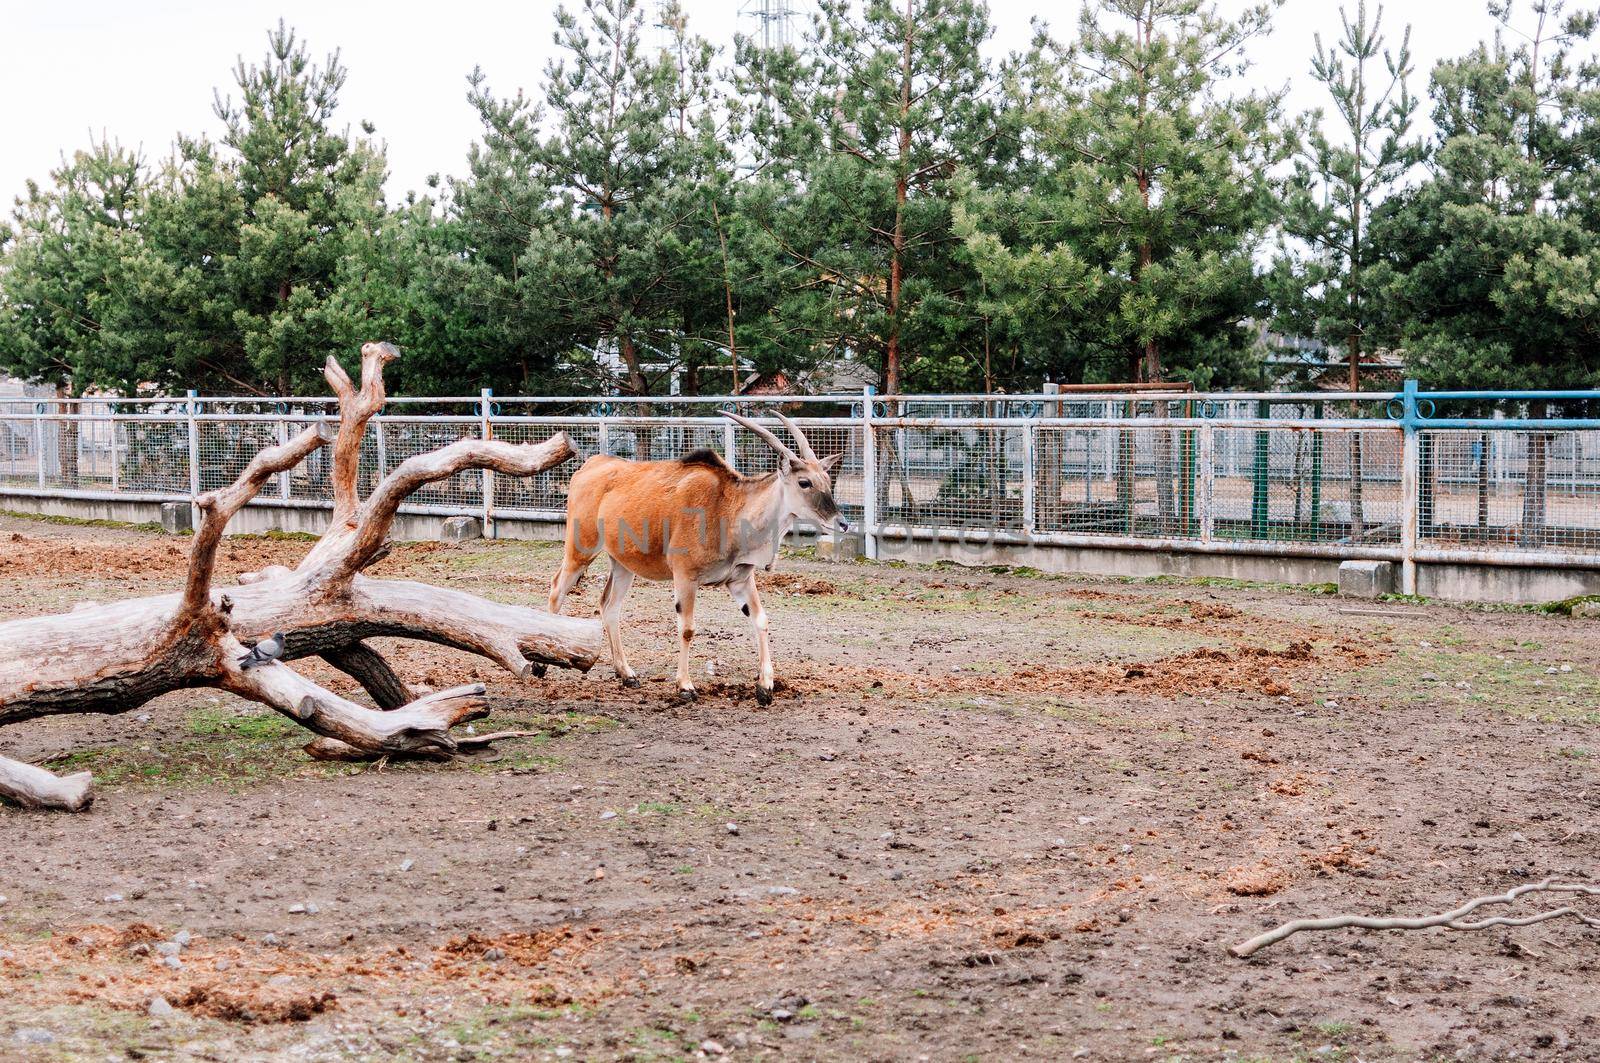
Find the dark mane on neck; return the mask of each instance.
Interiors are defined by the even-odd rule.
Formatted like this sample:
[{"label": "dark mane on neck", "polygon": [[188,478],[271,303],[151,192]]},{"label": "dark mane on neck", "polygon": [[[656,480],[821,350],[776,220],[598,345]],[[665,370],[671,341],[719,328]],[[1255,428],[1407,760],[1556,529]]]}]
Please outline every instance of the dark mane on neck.
[{"label": "dark mane on neck", "polygon": [[686,466],[696,466],[705,467],[732,478],[738,479],[742,478],[738,472],[729,466],[724,458],[717,452],[709,448],[697,448],[679,458],[679,463]]}]

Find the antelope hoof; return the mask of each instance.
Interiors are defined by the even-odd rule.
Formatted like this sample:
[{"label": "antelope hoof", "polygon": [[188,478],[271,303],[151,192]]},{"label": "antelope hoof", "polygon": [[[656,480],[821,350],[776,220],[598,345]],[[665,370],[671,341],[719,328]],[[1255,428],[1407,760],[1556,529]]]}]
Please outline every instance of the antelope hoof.
[{"label": "antelope hoof", "polygon": [[684,703],[694,703],[697,699],[697,690],[693,687],[686,687],[684,688],[679,688],[678,693],[679,700]]},{"label": "antelope hoof", "polygon": [[641,680],[636,676],[623,676],[620,681],[622,686],[626,688],[637,688],[641,686]]},{"label": "antelope hoof", "polygon": [[773,702],[773,691],[769,688],[758,684],[755,690],[756,698],[759,703],[764,706],[769,705]]}]

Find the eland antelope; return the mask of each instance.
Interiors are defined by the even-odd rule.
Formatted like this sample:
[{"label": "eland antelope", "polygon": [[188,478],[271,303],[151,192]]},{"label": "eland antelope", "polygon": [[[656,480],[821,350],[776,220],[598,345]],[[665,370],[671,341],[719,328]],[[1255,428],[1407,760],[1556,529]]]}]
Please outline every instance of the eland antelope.
[{"label": "eland antelope", "polygon": [[676,683],[681,699],[693,700],[696,694],[689,668],[696,596],[700,587],[725,587],[752,624],[760,656],[756,697],[763,705],[771,702],[774,680],[766,616],[756,587],[755,570],[772,567],[782,537],[798,518],[826,530],[848,531],[833,497],[831,476],[843,455],[818,458],[799,428],[781,414],[776,415],[794,437],[798,453],[765,427],[736,413],[723,412],[769,444],[780,458],[777,471],[759,476],[743,476],[711,449],[698,449],[674,461],[635,461],[602,454],[589,458],[572,478],[568,496],[564,562],[550,584],[549,610],[556,614],[586,568],[603,551],[610,560],[610,570],[602,594],[600,612],[613,664],[624,686],[635,687],[640,683],[622,648],[619,626],[622,603],[635,577],[672,582],[679,637]]}]

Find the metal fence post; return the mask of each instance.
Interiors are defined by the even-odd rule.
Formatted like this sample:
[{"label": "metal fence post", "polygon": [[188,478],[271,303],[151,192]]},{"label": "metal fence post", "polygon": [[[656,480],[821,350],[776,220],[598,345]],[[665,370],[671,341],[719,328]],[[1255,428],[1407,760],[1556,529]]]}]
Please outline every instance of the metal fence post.
[{"label": "metal fence post", "polygon": [[1197,429],[1197,462],[1199,466],[1196,505],[1199,517],[1199,530],[1201,542],[1210,542],[1214,539],[1216,514],[1214,501],[1215,473],[1215,426],[1205,424]]},{"label": "metal fence post", "polygon": [[[292,470],[285,470],[277,475],[279,496],[282,501],[287,502],[291,499],[291,490]],[[288,423],[286,419],[280,419],[277,423],[277,433],[279,446],[286,445],[289,439]]]},{"label": "metal fence post", "polygon": [[114,404],[108,404],[108,421],[110,440],[109,448],[110,454],[110,478],[111,490],[113,494],[119,493],[121,489],[120,482],[120,462],[118,456],[118,423]]},{"label": "metal fence post", "polygon": [[196,389],[189,389],[186,394],[187,447],[188,459],[189,498],[191,507],[191,517],[192,527],[196,530],[200,528],[201,516],[196,500],[200,492],[199,438],[197,417],[198,395]]},{"label": "metal fence post", "polygon": [[727,419],[723,425],[724,439],[724,456],[730,467],[737,470],[736,425],[731,419]]},{"label": "metal fence post", "polygon": [[380,482],[386,476],[388,469],[386,438],[382,414],[378,413],[371,419],[375,434],[376,456],[377,467],[376,472],[376,480]]},{"label": "metal fence post", "polygon": [[[1266,430],[1257,430],[1254,435],[1251,517],[1251,539],[1264,539],[1270,537],[1270,437]],[[1266,401],[1257,402],[1257,418],[1264,420],[1270,417],[1270,406]]]},{"label": "metal fence post", "polygon": [[[482,470],[482,509],[483,537],[495,539],[494,504],[495,483],[493,470],[485,466]],[[480,394],[480,426],[481,438],[486,441],[493,440],[492,409],[492,389],[482,388]]]},{"label": "metal fence post", "polygon": [[873,408],[875,389],[872,385],[865,385],[862,392],[863,474],[863,550],[868,559],[876,560],[879,556],[878,529],[877,477],[876,443],[873,424]]},{"label": "metal fence post", "polygon": [[1401,592],[1410,596],[1417,593],[1416,553],[1418,542],[1420,496],[1420,444],[1417,412],[1417,381],[1408,378],[1403,386],[1401,427],[1403,438],[1401,477]]},{"label": "metal fence post", "polygon": [[[1028,422],[1023,429],[1023,449],[1022,514],[1023,530],[1026,536],[1031,537],[1036,532],[1037,486],[1038,475],[1037,464],[1037,425]],[[993,515],[998,523],[998,513]]]},{"label": "metal fence post", "polygon": [[38,487],[42,489],[46,487],[46,476],[44,440],[44,414],[40,408],[43,404],[36,404],[35,421],[35,455]]}]

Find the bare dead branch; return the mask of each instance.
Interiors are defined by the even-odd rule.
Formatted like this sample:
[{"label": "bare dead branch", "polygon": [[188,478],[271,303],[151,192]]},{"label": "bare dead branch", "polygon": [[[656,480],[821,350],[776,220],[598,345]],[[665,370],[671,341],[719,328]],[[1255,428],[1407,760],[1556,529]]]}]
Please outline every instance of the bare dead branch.
[{"label": "bare dead branch", "polygon": [[399,350],[391,344],[374,342],[362,345],[361,385],[358,391],[338,361],[330,355],[325,365],[324,375],[340,402],[340,424],[334,447],[331,476],[334,506],[329,526],[330,533],[343,526],[352,519],[359,505],[358,482],[360,452],[368,421],[381,410],[386,398],[383,370],[387,364],[399,358]]},{"label": "bare dead branch", "polygon": [[322,652],[319,656],[333,667],[357,680],[379,708],[385,710],[398,708],[413,700],[416,696],[382,656],[364,642],[358,641]]},{"label": "bare dead branch", "polygon": [[1564,907],[1527,916],[1496,916],[1469,922],[1466,917],[1481,907],[1492,904],[1510,904],[1528,893],[1554,893],[1600,897],[1600,885],[1555,882],[1552,878],[1516,887],[1503,894],[1475,898],[1450,911],[1422,917],[1371,917],[1351,915],[1294,920],[1229,948],[1229,953],[1243,959],[1264,948],[1302,931],[1325,930],[1347,928],[1412,930],[1438,927],[1460,931],[1478,930],[1498,926],[1525,926],[1569,915],[1591,927],[1600,929],[1600,918],[1586,915],[1571,907]]},{"label": "bare dead branch", "polygon": [[457,746],[447,731],[457,724],[487,715],[489,709],[482,684],[460,686],[426,696],[391,711],[369,709],[326,690],[280,662],[244,670],[236,662],[244,647],[229,635],[220,640],[224,661],[218,686],[242,697],[268,705],[320,735],[337,740],[358,749],[375,753],[424,752],[452,754]]},{"label": "bare dead branch", "polygon": [[530,476],[570,459],[576,452],[565,432],[557,432],[542,443],[517,445],[494,440],[463,439],[440,449],[408,458],[380,482],[356,515],[354,531],[341,562],[332,573],[334,580],[345,579],[372,563],[386,540],[393,519],[403,501],[422,486],[446,478],[468,468],[488,469],[511,476]]},{"label": "bare dead branch", "polygon": [[62,777],[38,767],[0,756],[0,795],[26,809],[78,812],[88,808],[93,799],[91,773],[85,771]]},{"label": "bare dead branch", "polygon": [[[366,751],[331,738],[319,737],[303,747],[308,756],[318,760],[353,762],[369,762],[390,755]],[[529,737],[540,737],[542,733],[537,731],[509,730],[480,735],[465,734],[454,736],[455,750],[459,752],[485,748],[499,741]],[[445,759],[429,751],[408,751],[397,756],[430,759]]]}]

